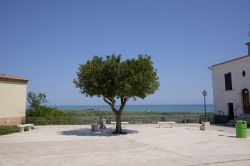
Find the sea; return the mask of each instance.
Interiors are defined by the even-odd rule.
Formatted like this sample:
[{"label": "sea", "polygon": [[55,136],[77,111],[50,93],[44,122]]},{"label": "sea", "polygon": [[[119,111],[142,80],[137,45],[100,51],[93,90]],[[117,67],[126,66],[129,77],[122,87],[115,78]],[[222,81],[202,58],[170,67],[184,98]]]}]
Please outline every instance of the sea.
[{"label": "sea", "polygon": [[[126,111],[138,111],[157,112],[204,112],[205,109],[203,104],[181,104],[179,105],[126,105],[125,110]],[[107,105],[68,105],[66,106],[52,106],[50,107],[55,107],[59,109],[60,110],[94,110],[107,111],[111,110],[109,106]],[[206,107],[206,111],[209,112],[213,112],[214,110],[214,105],[211,104],[207,104]]]}]

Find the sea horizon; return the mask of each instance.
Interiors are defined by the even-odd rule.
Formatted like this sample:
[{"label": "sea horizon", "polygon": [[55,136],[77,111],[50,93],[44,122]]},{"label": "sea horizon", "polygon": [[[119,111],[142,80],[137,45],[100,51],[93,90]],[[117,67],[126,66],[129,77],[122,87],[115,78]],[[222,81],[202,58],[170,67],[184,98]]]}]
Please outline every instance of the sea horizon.
[{"label": "sea horizon", "polygon": [[[134,105],[130,104],[132,105],[126,105],[124,109],[126,111],[141,111],[160,112],[204,112],[204,104],[152,104]],[[49,105],[49,107],[53,107],[58,109],[61,110],[94,110],[107,111],[111,110],[110,107],[110,106],[104,104],[102,105]],[[213,112],[214,110],[214,105],[212,104],[207,104],[206,107],[206,111],[209,112]],[[117,107],[119,106],[118,104]]]}]

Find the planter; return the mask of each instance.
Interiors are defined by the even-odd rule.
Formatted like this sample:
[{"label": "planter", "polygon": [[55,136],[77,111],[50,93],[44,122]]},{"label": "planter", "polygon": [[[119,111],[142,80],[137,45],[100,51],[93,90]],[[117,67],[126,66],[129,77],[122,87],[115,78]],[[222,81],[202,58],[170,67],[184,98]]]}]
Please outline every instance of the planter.
[{"label": "planter", "polygon": [[202,121],[202,125],[205,126],[210,126],[210,122],[208,121]]},{"label": "planter", "polygon": [[92,124],[91,125],[91,129],[93,132],[97,132],[98,130],[98,125],[94,123]]},{"label": "planter", "polygon": [[203,125],[202,125],[199,127],[201,128],[199,129],[204,131],[205,130],[205,126]]}]

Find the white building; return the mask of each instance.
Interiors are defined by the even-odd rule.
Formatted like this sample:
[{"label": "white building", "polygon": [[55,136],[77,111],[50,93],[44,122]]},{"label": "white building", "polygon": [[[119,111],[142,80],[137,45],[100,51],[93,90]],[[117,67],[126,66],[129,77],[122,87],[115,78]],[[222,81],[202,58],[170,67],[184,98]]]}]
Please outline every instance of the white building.
[{"label": "white building", "polygon": [[26,96],[27,84],[28,80],[21,77],[2,75],[0,75],[0,125],[17,124],[23,123],[25,119],[26,103]]},{"label": "white building", "polygon": [[249,96],[250,88],[250,42],[246,43],[248,47],[248,55],[213,65],[210,68],[212,72],[213,91],[214,97],[215,121],[218,123],[225,123],[230,120],[237,118],[248,118],[249,120],[250,114],[250,100]]}]

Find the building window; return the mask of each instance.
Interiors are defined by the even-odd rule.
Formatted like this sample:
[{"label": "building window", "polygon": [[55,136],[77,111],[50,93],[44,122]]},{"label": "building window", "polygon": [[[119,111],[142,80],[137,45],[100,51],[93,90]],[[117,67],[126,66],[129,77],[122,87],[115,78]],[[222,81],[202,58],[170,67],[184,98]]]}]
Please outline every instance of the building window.
[{"label": "building window", "polygon": [[242,100],[244,113],[250,113],[250,102],[249,93],[248,89],[243,89],[241,93],[242,95]]},{"label": "building window", "polygon": [[242,73],[242,76],[245,77],[245,71],[243,69]]},{"label": "building window", "polygon": [[231,72],[228,73],[224,75],[225,81],[225,90],[232,90],[232,83]]}]

